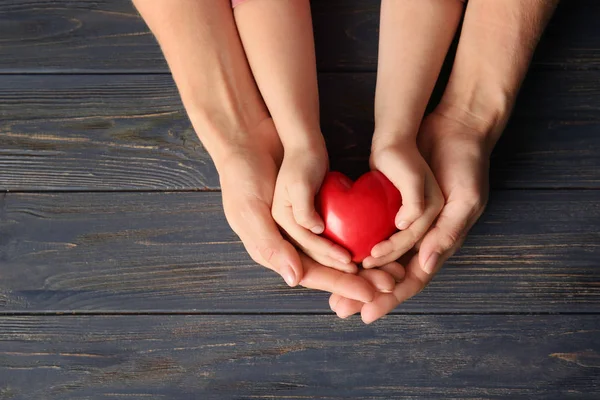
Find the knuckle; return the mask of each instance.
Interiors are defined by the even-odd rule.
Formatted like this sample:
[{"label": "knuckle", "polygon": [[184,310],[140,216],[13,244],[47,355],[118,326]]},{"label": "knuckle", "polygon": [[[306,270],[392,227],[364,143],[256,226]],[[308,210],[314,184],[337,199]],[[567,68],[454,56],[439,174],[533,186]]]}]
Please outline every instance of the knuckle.
[{"label": "knuckle", "polygon": [[265,245],[265,246],[256,245],[255,248],[258,252],[262,258],[266,263],[271,264],[277,252],[276,251],[272,246]]},{"label": "knuckle", "polygon": [[487,202],[487,198],[478,189],[473,188],[465,191],[464,195],[466,199],[466,202],[470,208],[477,211],[482,210],[485,206]]},{"label": "knuckle", "polygon": [[305,209],[295,208],[294,211],[294,217],[297,223],[302,226],[306,228],[311,228],[313,223],[313,219],[309,210]]},{"label": "knuckle", "polygon": [[447,250],[457,244],[461,239],[463,235],[462,236],[462,231],[456,228],[449,228],[443,231],[443,237],[446,239],[441,242],[443,243],[445,248],[444,250]]}]

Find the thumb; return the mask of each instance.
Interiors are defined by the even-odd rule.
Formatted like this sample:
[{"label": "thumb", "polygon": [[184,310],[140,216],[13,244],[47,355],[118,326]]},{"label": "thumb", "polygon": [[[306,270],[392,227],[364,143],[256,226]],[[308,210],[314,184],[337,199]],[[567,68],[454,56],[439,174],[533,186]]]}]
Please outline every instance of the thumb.
[{"label": "thumb", "polygon": [[394,185],[400,191],[402,198],[402,205],[396,217],[396,225],[398,229],[405,230],[425,212],[425,176],[415,168],[415,163],[405,159],[397,153],[391,152],[386,152],[379,156],[377,161],[372,163],[374,167],[385,175]]},{"label": "thumb", "polygon": [[272,217],[270,209],[266,204],[261,203],[252,205],[238,222],[236,232],[240,237],[247,251],[255,262],[278,273],[290,287],[297,286],[303,277],[303,270],[301,261],[298,253],[294,246],[283,238],[277,226]]},{"label": "thumb", "polygon": [[447,203],[438,217],[437,221],[434,226],[426,235],[423,239],[419,251],[419,264],[424,272],[431,275],[440,267],[442,263],[454,254],[462,244],[468,232],[476,221],[479,215],[478,209],[465,202],[455,201]]},{"label": "thumb", "polygon": [[294,218],[297,224],[311,231],[316,234],[321,234],[324,230],[324,223],[321,217],[317,212],[315,206],[315,196],[318,190],[318,186],[305,182],[297,182],[288,187],[289,200],[292,206],[292,210]]}]

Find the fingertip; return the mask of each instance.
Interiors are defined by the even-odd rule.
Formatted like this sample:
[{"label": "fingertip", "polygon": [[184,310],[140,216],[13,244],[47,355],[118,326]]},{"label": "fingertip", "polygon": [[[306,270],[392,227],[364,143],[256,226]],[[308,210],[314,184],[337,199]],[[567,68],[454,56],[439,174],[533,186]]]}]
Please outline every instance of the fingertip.
[{"label": "fingertip", "polygon": [[353,300],[346,298],[342,298],[336,306],[336,313],[339,318],[345,319],[357,313],[362,309],[363,303]]},{"label": "fingertip", "polygon": [[421,266],[424,272],[430,275],[436,270],[440,257],[441,259],[441,254],[437,252],[433,252],[426,260],[424,263],[420,263]]},{"label": "fingertip", "polygon": [[364,306],[361,312],[361,318],[364,324],[369,325],[376,321],[376,320],[380,318],[377,314],[372,311],[371,308],[366,305]]},{"label": "fingertip", "polygon": [[371,256],[367,256],[362,262],[362,267],[366,269],[370,269],[374,267],[375,267],[375,258]]},{"label": "fingertip", "polygon": [[352,259],[350,255],[347,251],[343,250],[338,250],[333,254],[333,258],[335,258],[335,259],[343,264],[345,264],[356,267],[356,264],[352,263]]},{"label": "fingertip", "polygon": [[323,233],[325,229],[325,225],[323,220],[320,216],[315,209],[313,204],[308,205],[303,202],[299,204],[297,203],[292,203],[292,210],[294,218],[297,224],[310,231],[315,234],[319,235]]},{"label": "fingertip", "polygon": [[374,246],[371,251],[371,257],[375,258],[379,258],[387,255],[393,251],[393,244],[390,240],[385,240]]},{"label": "fingertip", "polygon": [[[294,247],[287,241],[285,246],[286,250],[284,255],[281,261],[282,265],[282,276],[291,287],[297,286],[303,278],[303,267],[298,253]],[[283,272],[287,270],[292,272],[286,272],[287,278],[283,273]]]},{"label": "fingertip", "polygon": [[345,265],[344,273],[345,272],[351,274],[357,274],[358,272],[358,267],[356,264],[352,263],[349,263]]},{"label": "fingertip", "polygon": [[332,294],[329,299],[329,303],[330,309],[334,312],[336,312],[336,307],[339,302],[342,298],[340,295],[336,294]]},{"label": "fingertip", "polygon": [[281,271],[281,275],[288,286],[293,287],[297,286],[297,280],[296,275],[293,270],[289,267],[285,268]]},{"label": "fingertip", "polygon": [[323,233],[324,231],[324,226],[320,225],[316,225],[309,229],[312,233],[319,235]]},{"label": "fingertip", "polygon": [[359,276],[363,277],[369,281],[380,293],[385,293],[387,294],[392,293],[396,283],[395,279],[388,273],[385,271],[377,269],[372,269],[370,270],[364,270],[359,273]]},{"label": "fingertip", "polygon": [[411,224],[410,222],[403,219],[397,219],[396,223],[396,227],[400,230],[402,231],[405,230],[409,228]]},{"label": "fingertip", "polygon": [[422,213],[419,213],[413,210],[408,208],[408,206],[403,206],[397,214],[395,220],[395,224],[398,229],[402,231],[408,229],[412,224]]}]

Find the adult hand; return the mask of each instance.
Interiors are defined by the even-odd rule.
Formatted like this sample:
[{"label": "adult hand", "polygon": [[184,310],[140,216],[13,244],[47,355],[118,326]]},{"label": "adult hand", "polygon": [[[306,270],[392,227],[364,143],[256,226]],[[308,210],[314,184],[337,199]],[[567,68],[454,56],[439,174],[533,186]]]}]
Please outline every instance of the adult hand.
[{"label": "adult hand", "polygon": [[162,2],[150,0],[135,0],[136,6],[156,36],[168,62],[187,112],[199,138],[212,157],[220,174],[226,217],[255,261],[281,274],[292,285],[300,285],[341,294],[347,297],[367,302],[373,298],[375,290],[366,277],[380,290],[392,291],[394,279],[380,270],[361,276],[347,274],[324,267],[299,254],[281,235],[270,214],[276,178],[283,155],[281,143],[249,67],[229,2],[219,1],[173,0]]}]

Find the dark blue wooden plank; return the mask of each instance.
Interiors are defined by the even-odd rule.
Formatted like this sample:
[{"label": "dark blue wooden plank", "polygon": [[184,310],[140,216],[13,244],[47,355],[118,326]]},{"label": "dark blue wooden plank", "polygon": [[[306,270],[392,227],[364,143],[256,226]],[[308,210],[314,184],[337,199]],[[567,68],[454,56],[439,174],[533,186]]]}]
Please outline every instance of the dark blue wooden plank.
[{"label": "dark blue wooden plank", "polygon": [[[219,193],[97,193],[8,194],[4,200],[0,221],[0,312],[56,311],[61,312],[95,311],[226,312],[296,313],[329,311],[327,296],[319,292],[288,288],[280,278],[251,261],[241,244],[225,222]],[[425,292],[403,305],[397,312],[600,312],[600,191],[494,191],[488,209],[465,243],[463,250],[452,259]]]},{"label": "dark blue wooden plank", "polygon": [[118,398],[187,400],[266,399],[280,398],[291,399],[499,399],[591,400],[600,398],[600,345],[599,340],[600,322],[596,316],[541,316],[440,315],[434,316],[392,316],[372,326],[364,327],[358,320],[342,321],[330,316],[78,316],[0,317],[0,398],[62,400]]},{"label": "dark blue wooden plank", "polygon": [[[149,31],[128,0],[50,0],[41,2],[34,0],[0,0],[0,35],[2,42],[0,49],[0,72],[166,72],[167,68],[159,48]],[[327,71],[337,70],[372,71],[376,70],[379,14],[380,0],[312,0],[319,67]],[[600,12],[600,4],[595,0],[570,0],[563,2],[551,24],[535,60],[535,66],[555,68],[587,69],[600,67],[600,34],[597,28],[597,18]]]}]

